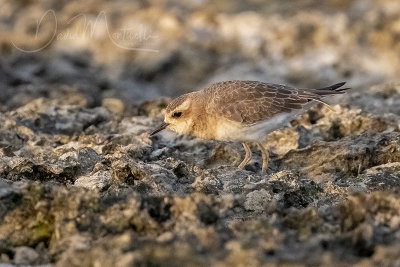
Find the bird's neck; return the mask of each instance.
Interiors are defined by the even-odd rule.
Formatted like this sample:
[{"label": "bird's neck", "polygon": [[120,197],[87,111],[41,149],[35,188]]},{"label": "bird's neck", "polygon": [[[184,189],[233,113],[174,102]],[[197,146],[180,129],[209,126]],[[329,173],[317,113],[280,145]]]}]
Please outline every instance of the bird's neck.
[{"label": "bird's neck", "polygon": [[[194,96],[195,100],[194,98],[192,109],[193,118],[192,123],[190,128],[191,134],[199,138],[204,139],[215,139],[215,132],[216,124],[211,115],[211,114],[206,113],[206,106],[207,104],[205,98],[199,97]],[[201,93],[201,91],[195,93]]]}]

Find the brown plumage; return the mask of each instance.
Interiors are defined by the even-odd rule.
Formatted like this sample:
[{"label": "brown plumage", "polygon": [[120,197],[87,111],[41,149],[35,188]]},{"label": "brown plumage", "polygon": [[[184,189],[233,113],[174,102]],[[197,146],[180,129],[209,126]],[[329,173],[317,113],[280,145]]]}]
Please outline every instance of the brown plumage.
[{"label": "brown plumage", "polygon": [[159,128],[151,133],[152,135],[168,127],[170,129],[181,134],[190,134],[205,139],[213,139],[227,141],[238,141],[243,143],[247,155],[238,167],[243,168],[251,158],[251,152],[248,142],[256,142],[262,153],[263,161],[262,170],[265,171],[268,161],[268,153],[263,147],[261,142],[265,135],[284,126],[304,108],[309,107],[308,103],[314,101],[324,103],[323,98],[330,95],[343,94],[348,88],[341,88],[345,83],[339,83],[319,89],[301,89],[288,86],[254,81],[227,81],[213,84],[206,88],[198,91],[182,95],[171,101],[167,107],[164,122]]},{"label": "brown plumage", "polygon": [[300,89],[283,85],[274,84],[255,81],[228,81],[216,83],[204,90],[211,97],[208,106],[208,110],[212,110],[217,114],[230,120],[249,125],[268,119],[277,114],[303,108],[305,104],[313,100],[320,102],[324,101],[321,99],[329,95],[343,94],[348,88],[338,89],[346,83],[342,82],[328,87],[317,89]]}]

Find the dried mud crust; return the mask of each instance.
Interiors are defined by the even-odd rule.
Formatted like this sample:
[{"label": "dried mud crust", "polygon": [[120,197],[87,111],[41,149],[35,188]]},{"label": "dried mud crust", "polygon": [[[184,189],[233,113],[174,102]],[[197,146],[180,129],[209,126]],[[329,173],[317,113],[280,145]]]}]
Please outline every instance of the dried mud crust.
[{"label": "dried mud crust", "polygon": [[[12,111],[1,113],[0,184],[0,250],[2,261],[23,264],[40,264],[55,263],[60,266],[84,266],[99,263],[111,266],[118,263],[123,266],[156,264],[160,265],[185,264],[197,265],[214,264],[224,266],[230,264],[258,265],[265,263],[341,264],[346,263],[374,265],[394,263],[399,240],[400,135],[397,115],[386,116],[377,110],[375,114],[364,112],[355,105],[335,105],[331,109],[317,105],[293,122],[292,126],[269,135],[265,142],[271,149],[270,167],[265,177],[260,174],[261,155],[254,151],[254,160],[242,171],[233,164],[239,162],[243,153],[239,144],[208,142],[173,135],[167,132],[150,139],[147,133],[161,120],[147,115],[160,116],[163,105],[159,101],[149,102],[139,108],[141,116],[127,116],[106,105],[93,108],[80,104],[85,96],[76,93],[75,104],[63,104],[48,98],[37,99]],[[395,102],[400,98],[400,93],[383,85],[381,92],[389,89]],[[376,101],[375,88],[366,92],[366,100]],[[112,99],[113,107],[124,104]]]}]

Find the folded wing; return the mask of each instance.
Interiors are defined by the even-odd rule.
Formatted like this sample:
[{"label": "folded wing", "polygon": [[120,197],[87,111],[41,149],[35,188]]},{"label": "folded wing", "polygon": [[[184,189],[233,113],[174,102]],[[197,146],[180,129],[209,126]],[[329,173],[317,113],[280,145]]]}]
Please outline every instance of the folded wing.
[{"label": "folded wing", "polygon": [[282,85],[252,81],[228,81],[215,84],[206,89],[211,96],[208,105],[208,110],[218,116],[237,122],[249,125],[266,120],[280,113],[289,112],[302,108],[311,101],[323,102],[322,98],[329,95],[342,94],[349,88],[339,89],[345,83],[339,83],[328,87],[317,89],[300,89]]}]

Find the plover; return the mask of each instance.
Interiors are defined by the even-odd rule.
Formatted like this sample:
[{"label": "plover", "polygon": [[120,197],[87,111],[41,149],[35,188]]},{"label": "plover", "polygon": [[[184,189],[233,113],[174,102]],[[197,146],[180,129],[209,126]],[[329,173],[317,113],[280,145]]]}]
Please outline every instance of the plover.
[{"label": "plover", "polygon": [[316,89],[301,89],[283,85],[254,81],[226,81],[213,84],[201,90],[182,95],[172,100],[166,108],[164,122],[154,131],[150,135],[155,134],[166,128],[181,134],[189,134],[202,139],[211,139],[225,141],[242,142],[246,155],[238,167],[243,169],[251,159],[252,155],[249,143],[256,143],[262,154],[262,172],[264,173],[268,164],[269,154],[262,144],[262,140],[269,133],[286,125],[302,111],[310,107],[313,102],[318,102],[326,104],[322,99],[330,95],[343,94],[348,88],[341,88],[346,82],[338,83],[327,87]]}]

